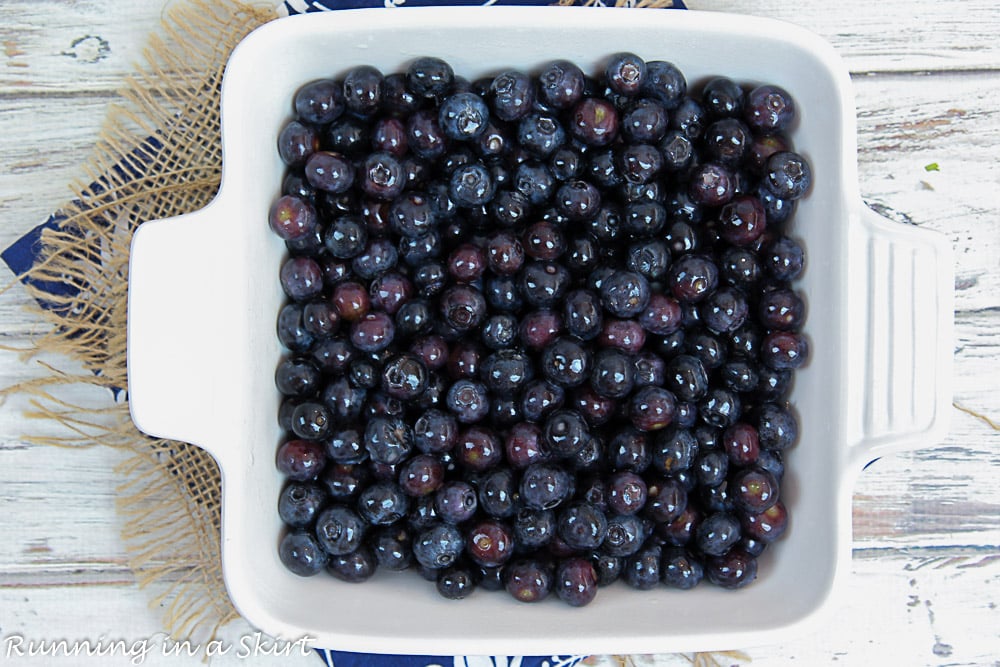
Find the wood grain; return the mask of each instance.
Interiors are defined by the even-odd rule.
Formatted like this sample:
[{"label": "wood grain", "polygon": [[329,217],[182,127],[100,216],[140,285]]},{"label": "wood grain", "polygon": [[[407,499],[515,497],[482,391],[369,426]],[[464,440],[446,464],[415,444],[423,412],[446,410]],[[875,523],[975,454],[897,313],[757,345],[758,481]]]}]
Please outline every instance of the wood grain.
[{"label": "wood grain", "polygon": [[[921,225],[948,235],[957,250],[954,395],[956,402],[1000,422],[1000,167],[996,157],[1000,128],[996,99],[1000,83],[1000,13],[995,0],[942,3],[935,0],[906,0],[821,2],[690,0],[691,7],[752,13],[792,21],[832,41],[852,72],[857,101],[860,191],[868,204],[899,223]],[[997,583],[1000,576],[1000,431],[956,408],[947,441],[880,459],[859,476],[854,497],[854,560],[842,608],[823,625],[782,645],[746,649],[754,664],[943,665],[997,665],[1000,647]],[[16,632],[45,638],[150,637],[158,631],[161,610],[147,608],[150,593],[136,589],[118,533],[113,467],[122,455],[109,449],[66,450],[35,446],[20,436],[39,427],[22,419],[23,400],[11,399],[0,407],[0,528],[0,639]],[[165,3],[140,0],[7,0],[0,5],[0,243],[4,248],[66,200],[121,81],[141,55],[145,36],[154,27]],[[25,315],[26,294],[16,287],[0,296],[0,345],[25,346],[39,325]],[[0,351],[0,386],[42,375],[38,361],[25,362],[14,352]],[[635,664],[688,665],[676,656],[658,656]],[[233,642],[251,629],[242,621],[225,630]],[[180,664],[176,658],[153,657],[143,664]],[[214,664],[237,664],[231,656]],[[104,400],[96,393],[80,400]],[[0,284],[12,277],[2,269]],[[260,664],[290,664],[284,659]]]}]

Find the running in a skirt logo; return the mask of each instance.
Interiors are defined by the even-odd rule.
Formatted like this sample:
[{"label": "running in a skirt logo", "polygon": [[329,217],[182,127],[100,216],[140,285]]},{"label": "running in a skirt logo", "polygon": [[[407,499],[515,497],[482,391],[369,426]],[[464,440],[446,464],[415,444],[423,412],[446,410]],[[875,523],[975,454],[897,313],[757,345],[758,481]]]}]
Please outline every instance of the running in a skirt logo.
[{"label": "running in a skirt logo", "polygon": [[284,640],[272,638],[259,632],[245,635],[234,641],[216,639],[202,643],[185,640],[175,641],[162,634],[151,637],[131,640],[100,637],[96,639],[53,639],[29,637],[19,634],[12,634],[4,636],[0,645],[0,655],[7,659],[48,657],[56,658],[94,657],[125,658],[133,665],[142,665],[151,655],[177,658],[198,657],[230,656],[242,659],[266,656],[283,656],[310,655],[312,648],[309,644],[316,639],[307,635],[295,640]]}]

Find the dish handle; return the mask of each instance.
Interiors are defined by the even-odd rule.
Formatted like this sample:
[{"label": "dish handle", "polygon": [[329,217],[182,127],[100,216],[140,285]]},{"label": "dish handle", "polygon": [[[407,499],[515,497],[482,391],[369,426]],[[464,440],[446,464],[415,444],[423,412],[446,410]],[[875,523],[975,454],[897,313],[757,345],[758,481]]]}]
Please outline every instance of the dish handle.
[{"label": "dish handle", "polygon": [[212,343],[219,335],[211,330],[220,318],[214,312],[219,302],[216,272],[221,269],[213,255],[221,245],[211,239],[220,226],[212,224],[216,205],[211,204],[205,208],[182,216],[146,222],[138,227],[132,238],[129,267],[127,365],[129,406],[133,421],[139,429],[150,436],[178,440],[206,448],[213,438],[215,383],[218,377],[218,355]]},{"label": "dish handle", "polygon": [[863,205],[861,218],[866,246],[860,254],[859,274],[864,277],[856,305],[865,314],[861,319],[864,324],[857,347],[851,348],[861,357],[852,361],[861,373],[863,393],[860,426],[861,437],[851,454],[861,466],[887,453],[940,442],[947,434],[951,411],[954,305],[954,260],[950,241],[939,233],[890,221]]}]

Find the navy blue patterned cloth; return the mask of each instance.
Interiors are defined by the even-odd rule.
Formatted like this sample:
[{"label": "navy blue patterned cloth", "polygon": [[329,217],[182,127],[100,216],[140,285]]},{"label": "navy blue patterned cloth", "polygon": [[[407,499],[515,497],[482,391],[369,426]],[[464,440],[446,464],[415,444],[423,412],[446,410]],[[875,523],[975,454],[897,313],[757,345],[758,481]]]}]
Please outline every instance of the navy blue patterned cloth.
[{"label": "navy blue patterned cloth", "polygon": [[[586,656],[415,656],[379,655],[343,652],[329,649],[316,649],[317,656],[330,667],[572,667],[580,663]],[[279,14],[288,15],[343,9],[384,7],[505,5],[544,6],[553,4],[552,0],[284,0],[278,7]],[[54,212],[47,220],[30,231],[1,253],[0,257],[18,277],[22,275],[39,260],[41,234],[46,229],[57,229],[64,217]],[[42,293],[39,302],[43,307],[54,307],[43,298],[45,294],[56,296],[72,296],[77,288],[63,283],[33,281],[31,285]],[[114,169],[134,171],[137,157],[145,158],[159,147],[159,142],[151,137],[136,148],[131,160],[123,162]],[[100,180],[91,185],[91,191],[100,192],[103,184]],[[681,0],[674,0],[672,9],[686,9]],[[616,4],[610,0],[606,3],[601,0],[597,0],[596,5]],[[630,6],[639,0],[629,0]],[[148,163],[148,158],[139,161]],[[29,279],[22,278],[27,285]]]},{"label": "navy blue patterned cloth", "polygon": [[[344,9],[349,9],[383,7],[404,7],[437,6],[445,5],[452,6],[478,6],[501,5],[530,6],[545,6],[554,4],[554,0],[284,0],[279,7],[279,14],[290,15]],[[614,0],[595,0],[594,4],[598,6],[615,5]],[[686,9],[682,0],[674,0],[672,9]],[[639,0],[627,0],[627,7],[637,4]]]}]

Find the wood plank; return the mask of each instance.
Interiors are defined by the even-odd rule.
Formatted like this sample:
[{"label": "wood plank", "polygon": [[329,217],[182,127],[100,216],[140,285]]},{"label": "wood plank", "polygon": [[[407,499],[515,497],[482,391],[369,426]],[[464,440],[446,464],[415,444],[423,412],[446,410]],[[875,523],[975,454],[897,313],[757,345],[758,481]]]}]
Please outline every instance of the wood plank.
[{"label": "wood plank", "polygon": [[[841,0],[834,8],[825,2],[791,3],[780,0],[763,0],[750,7],[738,0],[691,0],[691,8],[754,14],[789,21],[813,30],[833,43],[853,72],[892,71],[995,70],[1000,66],[1000,48],[994,36],[1000,32],[1000,20],[994,0],[969,0],[944,6],[935,0],[888,0],[876,3],[859,0]],[[87,3],[37,2],[30,0],[8,0],[0,6],[0,40],[4,45],[4,67],[0,68],[0,95],[76,91],[115,91],[122,77],[140,57],[147,33],[156,28],[162,4],[136,0],[93,0]]]},{"label": "wood plank", "polygon": [[[156,591],[140,591],[132,584],[125,582],[101,582],[88,585],[53,587],[44,586],[11,588],[0,585],[0,606],[4,611],[0,633],[0,655],[10,658],[10,664],[18,664],[18,648],[26,653],[32,641],[39,651],[41,642],[50,647],[59,640],[66,640],[70,646],[78,645],[85,651],[66,658],[66,649],[48,649],[49,655],[36,657],[32,664],[69,664],[85,666],[130,665],[158,666],[196,664],[201,658],[188,656],[186,646],[177,647],[181,653],[170,653],[177,642],[167,640],[160,624],[163,608],[150,608],[146,601],[152,598]],[[302,656],[301,646],[276,645],[268,636],[261,637],[258,650],[256,630],[241,619],[221,629],[218,647],[228,648],[226,653],[212,658],[211,664],[229,666],[250,664],[279,667],[283,665],[301,665],[314,667],[320,663],[312,649]],[[106,653],[113,643],[124,641],[110,657],[85,653],[88,640],[91,647],[103,646]],[[208,637],[191,639],[191,648],[208,647]],[[267,655],[265,648],[287,650],[287,655]],[[62,651],[53,656],[52,650]]]},{"label": "wood plank", "polygon": [[102,0],[86,2],[38,2],[30,0],[7,0],[0,4],[0,40],[4,45],[3,65],[0,69],[0,95],[56,93],[70,91],[116,91],[121,84],[122,78],[141,58],[147,35],[157,27],[164,2]]},{"label": "wood plank", "polygon": [[89,155],[104,123],[109,103],[116,98],[109,95],[92,96],[54,96],[41,100],[26,96],[0,97],[0,155],[4,155],[4,168],[0,172],[0,243],[4,249],[19,236],[47,218],[50,213],[71,198],[70,183],[83,179],[85,175],[82,165]]},{"label": "wood plank", "polygon": [[1000,145],[1000,115],[994,102],[997,76],[986,74],[963,74],[943,76],[897,76],[854,77],[858,111],[859,175],[862,198],[893,220],[933,228],[951,238],[956,255],[956,309],[962,311],[1000,307],[1000,236],[994,224],[1000,214],[1000,198],[996,192],[1000,179],[1000,167],[992,147]]},{"label": "wood plank", "polygon": [[975,0],[945,4],[931,0],[882,0],[876,3],[865,0],[839,0],[835,2],[788,2],[784,0],[759,0],[750,5],[740,0],[692,0],[686,4],[692,8],[751,14],[784,20],[811,30],[829,40],[841,55],[852,72],[908,72],[974,70],[994,70],[1000,67],[1000,48],[994,36],[1000,31],[1000,13],[994,0]]}]

